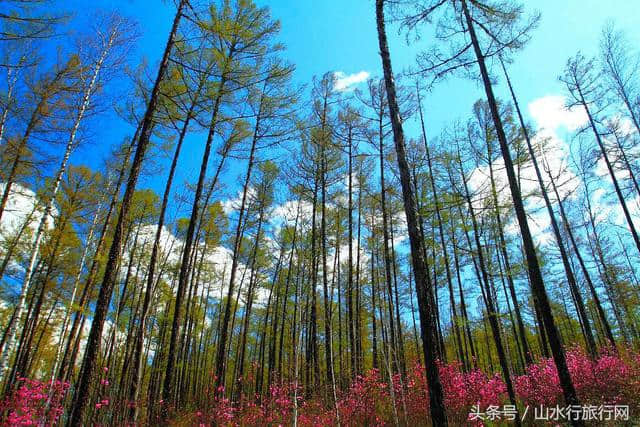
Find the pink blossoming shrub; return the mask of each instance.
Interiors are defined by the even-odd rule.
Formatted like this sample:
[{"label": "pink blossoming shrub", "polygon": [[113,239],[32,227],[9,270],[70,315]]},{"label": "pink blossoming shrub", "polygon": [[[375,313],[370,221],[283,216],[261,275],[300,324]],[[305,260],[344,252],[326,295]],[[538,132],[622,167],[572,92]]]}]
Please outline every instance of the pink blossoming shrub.
[{"label": "pink blossoming shrub", "polygon": [[408,369],[407,382],[407,392],[405,400],[405,404],[407,411],[407,416],[411,424],[420,424],[429,418],[429,398],[427,390],[427,385],[425,369],[422,365],[416,363]]},{"label": "pink blossoming shrub", "polygon": [[[640,410],[640,354],[628,352],[621,355],[605,350],[596,361],[592,361],[582,349],[573,349],[566,352],[568,366],[579,397],[583,404],[600,405],[629,404],[632,417]],[[240,402],[232,403],[227,399],[218,397],[207,398],[205,406],[176,425],[261,426],[284,426],[293,424],[296,392],[292,384],[273,385],[262,399],[244,397]],[[459,362],[438,365],[443,388],[448,418],[451,425],[474,425],[468,416],[474,405],[478,405],[481,412],[491,405],[501,407],[508,402],[505,384],[499,374],[489,375],[479,370],[463,372]],[[386,376],[377,370],[371,370],[357,377],[348,389],[338,392],[337,410],[343,426],[394,426],[394,404]],[[409,367],[405,384],[397,374],[392,377],[393,392],[398,419],[402,425],[428,425],[430,412],[426,376],[424,366],[415,364]],[[525,374],[513,377],[519,406],[546,406],[565,405],[553,360],[544,358],[529,366]],[[330,399],[331,389],[316,390],[316,396],[306,401],[302,399],[302,391],[298,389],[297,425],[304,427],[318,427],[337,424],[336,408],[323,395]],[[478,419],[477,425],[483,425]]]},{"label": "pink blossoming shrub", "polygon": [[258,397],[252,401],[244,401],[238,411],[238,416],[236,421],[241,425],[273,425],[275,426],[288,424],[293,413],[294,405],[294,400],[293,385],[285,384],[275,384],[270,386],[268,395],[263,396],[258,405]]},{"label": "pink blossoming shrub", "polygon": [[261,409],[261,416],[264,421],[273,425],[287,425],[294,408],[294,395],[293,391],[294,385],[290,384],[284,384],[282,385],[271,385],[269,391],[269,395],[263,398]]},{"label": "pink blossoming shrub", "polygon": [[[637,354],[625,359],[619,355],[609,351],[604,352],[597,360],[592,361],[582,349],[576,348],[566,352],[567,364],[577,393],[582,404],[607,405],[626,404],[636,406],[640,395],[640,366]],[[552,359],[543,359],[529,367],[524,375],[516,377],[515,384],[517,396],[525,405],[548,406],[563,405],[564,401],[555,365]]]},{"label": "pink blossoming shrub", "polygon": [[229,399],[222,396],[224,390],[222,387],[218,393],[214,393],[212,397],[208,401],[208,405],[200,411],[196,412],[196,416],[199,424],[206,425],[229,426],[238,425],[233,421],[236,417],[236,409]]},{"label": "pink blossoming shrub", "polygon": [[497,373],[491,377],[479,370],[475,370],[465,373],[461,371],[461,365],[458,361],[446,365],[441,364],[439,368],[441,381],[443,385],[445,396],[445,405],[452,422],[462,422],[467,421],[468,415],[471,410],[473,405],[480,405],[481,408],[485,408],[491,405],[501,405],[505,403],[506,397],[506,387],[501,377]]},{"label": "pink blossoming shrub", "polygon": [[[335,417],[335,412],[331,410],[328,410],[324,404],[318,400],[302,401],[298,411],[298,425],[305,427],[321,427],[334,425],[336,424]],[[343,422],[343,426],[347,424]]]},{"label": "pink blossoming shrub", "polygon": [[49,425],[54,425],[64,411],[62,404],[65,393],[70,385],[56,380],[52,383],[48,381],[44,382],[25,378],[19,378],[18,381],[20,385],[5,401],[0,404],[0,412],[7,415],[7,425],[28,426],[40,424]]},{"label": "pink blossoming shrub", "polygon": [[341,419],[348,425],[361,425],[374,426],[385,425],[385,421],[391,421],[392,413],[393,410],[389,390],[389,385],[381,378],[378,370],[372,369],[364,376],[357,376],[355,380],[347,392],[342,396],[337,405]]},{"label": "pink blossoming shrub", "polygon": [[[445,396],[445,405],[450,423],[463,424],[468,421],[468,415],[474,405],[480,405],[481,409],[491,405],[502,405],[506,400],[506,387],[500,376],[496,374],[492,377],[488,377],[485,373],[479,370],[475,370],[466,373],[461,370],[461,364],[457,362],[439,365],[440,378]],[[425,371],[422,365],[416,363],[410,371],[408,377],[407,411],[409,419],[416,423],[424,423],[430,412]]]},{"label": "pink blossoming shrub", "polygon": [[514,385],[517,396],[525,405],[536,406],[554,406],[562,401],[562,394],[556,369],[552,359],[543,358],[538,362],[529,366],[525,374],[514,379]]}]

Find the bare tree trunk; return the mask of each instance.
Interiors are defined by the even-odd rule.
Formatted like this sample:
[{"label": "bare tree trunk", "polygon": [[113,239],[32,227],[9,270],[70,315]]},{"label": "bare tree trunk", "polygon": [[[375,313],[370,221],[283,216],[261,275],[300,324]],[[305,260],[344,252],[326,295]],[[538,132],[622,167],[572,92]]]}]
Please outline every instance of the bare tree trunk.
[{"label": "bare tree trunk", "polygon": [[226,303],[216,353],[215,373],[216,377],[216,389],[225,384],[225,351],[227,339],[229,321],[231,314],[231,297],[232,297],[239,259],[242,236],[241,230],[244,212],[247,201],[247,194],[249,187],[253,165],[254,165],[255,153],[258,140],[258,134],[260,126],[262,104],[263,99],[261,94],[260,107],[255,123],[247,169],[243,189],[243,194],[235,233],[229,284]]},{"label": "bare tree trunk", "polygon": [[193,96],[191,104],[185,118],[175,149],[165,187],[152,249],[149,261],[145,294],[137,332],[134,343],[133,366],[134,370],[131,385],[128,396],[129,404],[129,422],[135,423],[139,414],[138,396],[140,388],[142,365],[143,361],[142,356],[143,347],[146,328],[146,321],[153,296],[155,285],[155,273],[158,255],[160,251],[160,240],[164,226],[166,211],[179,156],[186,133],[206,77],[202,76],[200,80],[198,88]]},{"label": "bare tree trunk", "polygon": [[597,354],[596,345],[586,312],[582,297],[578,288],[560,232],[550,200],[548,196],[544,181],[538,165],[536,154],[533,148],[526,125],[525,125],[517,99],[504,64],[501,59],[502,66],[518,116],[528,149],[545,203],[552,227],[560,253],[563,265],[570,289],[575,299],[578,314],[584,327],[584,332],[587,349],[593,359]]},{"label": "bare tree trunk", "polygon": [[[551,308],[545,288],[532,236],[529,227],[513,163],[499,113],[488,72],[475,30],[472,18],[467,5],[467,0],[461,0],[464,16],[480,71],[484,87],[491,112],[504,161],[516,215],[521,232],[528,270],[531,282],[532,291],[539,306],[550,344],[564,396],[567,405],[579,405],[580,403],[570,376],[562,344],[555,325]],[[581,420],[571,421],[575,427],[585,425]]]},{"label": "bare tree trunk", "polygon": [[463,366],[468,366],[462,350],[462,343],[454,295],[447,244],[445,240],[438,196],[434,178],[432,160],[426,136],[426,132],[420,97],[420,95],[418,87],[416,91],[418,103],[418,108],[425,151],[428,166],[430,183],[433,196],[437,222],[444,260],[449,296],[449,301],[452,313],[452,321],[456,343]]},{"label": "bare tree trunk", "polygon": [[120,255],[124,222],[127,216],[146,150],[149,144],[153,123],[153,119],[158,99],[160,84],[164,77],[168,64],[169,56],[172,49],[183,9],[187,1],[181,0],[178,7],[163,55],[142,124],[139,140],[121,206],[105,270],[103,282],[100,289],[93,320],[87,343],[82,372],[71,410],[69,421],[69,427],[78,427],[84,424],[91,385],[95,383],[95,376],[97,357],[100,350],[102,332],[116,278],[116,268]]},{"label": "bare tree trunk", "polygon": [[[497,352],[500,365],[502,370],[507,391],[511,404],[515,405],[517,404],[508,364],[500,332],[499,315],[495,304],[497,303],[495,297],[491,291],[490,278],[487,270],[489,266],[485,262],[482,245],[480,239],[480,234],[475,212],[469,191],[464,171],[462,165],[459,152],[458,159],[460,162],[460,170],[469,212],[470,213],[478,258],[478,265],[482,274],[482,279],[480,282],[481,293],[486,307],[488,318]],[[516,414],[515,425],[521,425],[520,414]]]},{"label": "bare tree trunk", "polygon": [[[389,319],[389,330],[391,343],[389,349],[389,357],[394,361],[397,356],[397,346],[396,333],[394,325],[394,315],[393,302],[391,260],[389,245],[389,236],[388,215],[386,203],[386,187],[384,169],[384,161],[383,128],[382,121],[384,112],[382,110],[379,115],[378,124],[379,141],[378,142],[378,150],[379,160],[381,208],[382,213],[383,251],[385,274],[386,291],[389,297],[388,311]],[[385,105],[381,101],[381,106]]]},{"label": "bare tree trunk", "polygon": [[347,284],[346,294],[347,300],[347,316],[350,360],[350,379],[354,381],[357,370],[357,351],[355,338],[355,334],[353,294],[354,283],[353,278],[354,273],[353,268],[353,174],[353,143],[352,128],[349,126],[347,139],[348,155],[348,261]]},{"label": "bare tree trunk", "polygon": [[[284,342],[284,333],[287,307],[288,295],[292,272],[294,256],[296,249],[296,244],[298,228],[298,223],[300,215],[300,210],[301,200],[299,200],[296,215],[294,227],[293,236],[291,247],[291,252],[289,256],[287,274],[285,282],[285,288],[282,306],[282,321],[280,329],[280,333],[278,357],[277,369],[278,377],[282,380],[282,361]],[[296,306],[293,310],[297,310]]]},{"label": "bare tree trunk", "polygon": [[446,426],[447,422],[442,385],[440,381],[435,352],[435,345],[433,334],[433,327],[432,308],[429,302],[430,284],[427,267],[424,257],[424,243],[419,235],[417,220],[416,202],[411,185],[410,172],[406,156],[402,120],[396,98],[396,91],[386,33],[384,18],[384,0],[376,0],[376,19],[378,38],[383,68],[386,89],[402,188],[403,198],[411,249],[411,253],[419,305],[422,335],[429,395],[431,419],[434,426]]}]

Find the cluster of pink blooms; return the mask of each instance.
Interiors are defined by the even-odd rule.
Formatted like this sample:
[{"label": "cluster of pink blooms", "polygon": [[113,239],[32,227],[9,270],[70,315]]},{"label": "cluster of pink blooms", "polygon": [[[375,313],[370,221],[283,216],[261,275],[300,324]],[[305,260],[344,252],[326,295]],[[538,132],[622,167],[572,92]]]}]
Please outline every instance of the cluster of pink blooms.
[{"label": "cluster of pink blooms", "polygon": [[[396,417],[403,424],[424,425],[429,416],[429,400],[425,370],[421,364],[417,363],[410,366],[404,379],[399,375],[394,375],[390,385],[383,373],[374,369],[361,376],[357,376],[346,390],[337,392],[337,405],[331,405],[333,394],[331,388],[321,388],[315,391],[315,398],[303,400],[304,390],[292,384],[277,384],[270,387],[268,394],[261,396],[243,396],[238,403],[224,397],[224,388],[207,391],[200,410],[180,416],[178,420],[190,425],[215,425],[224,426],[267,425],[271,426],[290,425],[296,412],[298,425],[312,427],[336,424],[338,416],[342,425],[361,425],[378,426],[393,425]],[[630,414],[640,411],[640,354],[628,352],[621,354],[605,350],[596,360],[592,360],[582,349],[576,348],[566,352],[567,362],[578,396],[583,404],[602,405],[630,405]],[[488,375],[477,369],[464,373],[459,362],[438,365],[449,419],[452,424],[466,424],[474,404],[485,410],[490,405],[500,406],[508,403],[505,384],[499,374]],[[5,414],[10,425],[54,425],[63,412],[62,400],[69,385],[57,381],[53,383],[21,378],[19,388],[1,404],[0,411]],[[564,405],[564,401],[556,369],[552,359],[542,358],[527,368],[523,375],[513,377],[516,395],[519,405],[540,406]],[[95,404],[95,409],[104,411],[110,408],[110,400],[105,398]],[[104,377],[101,382],[104,389],[110,385]]]},{"label": "cluster of pink blooms", "polygon": [[[450,421],[456,423],[463,423],[467,421],[468,415],[473,405],[479,405],[484,408],[490,405],[499,405],[505,402],[506,396],[506,387],[500,376],[496,374],[490,377],[478,369],[463,373],[460,362],[453,362],[439,365],[440,378],[444,393],[445,403]],[[411,420],[418,423],[429,416],[429,399],[427,389],[427,381],[424,367],[420,364],[415,364],[408,373],[407,386],[407,395],[406,404],[408,416]]]},{"label": "cluster of pink blooms", "polygon": [[39,424],[50,425],[54,425],[64,411],[62,401],[70,384],[56,380],[52,383],[51,381],[41,381],[25,378],[18,378],[18,388],[0,404],[0,412],[6,414],[8,425],[16,425],[27,426]]},{"label": "cluster of pink blooms", "polygon": [[[350,420],[350,424],[357,425],[380,425],[384,419],[380,417],[380,414],[391,414],[393,409],[391,406],[390,391],[388,383],[381,378],[379,371],[374,369],[368,372],[367,376],[357,376],[351,386],[341,398],[337,404],[341,420]],[[395,378],[395,385],[399,378]],[[302,421],[306,421],[303,417]]]},{"label": "cluster of pink blooms", "polygon": [[[640,396],[640,355],[636,354],[623,357],[611,351],[606,351],[596,360],[591,360],[581,348],[575,348],[566,353],[567,364],[578,396],[583,404],[606,405],[627,404],[638,407],[638,396]],[[526,405],[537,405],[554,406],[563,402],[562,391],[553,359],[543,359],[528,367],[526,374],[515,378],[515,387],[518,398]]]},{"label": "cluster of pink blooms", "polygon": [[[110,383],[107,377],[109,369],[107,366],[103,367],[103,371],[105,376],[100,380],[100,385],[101,385],[103,389],[105,389],[109,387]],[[108,398],[104,398],[95,404],[95,410],[99,410],[104,407],[108,407],[110,402]]]},{"label": "cluster of pink blooms", "polygon": [[[195,413],[195,418],[194,422],[201,426],[210,425],[219,425],[221,426],[234,425],[236,417],[236,407],[232,404],[231,400],[223,396],[224,392],[224,388],[220,387],[213,392],[211,390],[205,389],[206,403],[200,410]],[[215,376],[212,376],[212,382],[215,382]],[[162,400],[158,403],[163,404]]]},{"label": "cluster of pink blooms", "polygon": [[[365,375],[356,377],[349,388],[338,395],[337,410],[320,398],[303,401],[298,390],[298,425],[312,427],[335,424],[339,416],[342,425],[362,425],[379,426],[394,425],[394,415],[403,423],[422,425],[429,416],[429,400],[425,370],[421,364],[414,364],[408,370],[405,384],[397,374],[392,377],[392,389],[379,370],[371,370]],[[638,398],[640,394],[640,354],[622,356],[606,350],[594,362],[582,349],[570,349],[566,354],[568,366],[579,397],[583,404],[628,404],[632,414],[639,409]],[[447,364],[440,364],[439,371],[445,397],[445,404],[450,422],[454,424],[465,424],[474,405],[484,409],[491,405],[501,406],[508,402],[505,384],[499,374],[488,375],[477,368],[465,373],[457,361]],[[252,425],[290,425],[294,412],[294,396],[292,384],[271,386],[269,394],[260,400],[243,399],[242,404],[233,404],[227,399],[215,398],[207,411],[199,411],[195,414],[199,424],[208,426],[212,421],[217,425],[231,426]],[[513,377],[516,394],[519,404],[552,406],[565,404],[553,360],[543,358],[530,366],[523,375]],[[330,398],[332,390],[326,389],[326,395]]]}]

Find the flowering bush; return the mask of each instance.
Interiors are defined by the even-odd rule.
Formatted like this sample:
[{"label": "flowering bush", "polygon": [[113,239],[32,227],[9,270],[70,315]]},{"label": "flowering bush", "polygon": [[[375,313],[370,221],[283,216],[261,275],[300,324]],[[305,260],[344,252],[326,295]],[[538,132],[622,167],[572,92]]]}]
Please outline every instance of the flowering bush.
[{"label": "flowering bush", "polygon": [[[333,406],[331,389],[327,388],[305,401],[294,383],[273,384],[263,396],[244,396],[236,403],[224,396],[224,388],[206,389],[195,412],[173,416],[171,425],[266,426],[292,425],[297,398],[297,423],[303,427],[317,427],[337,424],[337,416],[343,426],[385,426],[394,424],[395,414],[403,425],[426,425],[429,420],[429,400],[425,369],[420,363],[409,366],[405,379],[396,373],[390,380],[375,368],[357,377],[347,389],[337,392],[337,404]],[[579,347],[566,352],[567,362],[574,385],[583,405],[630,405],[630,414],[636,414],[640,409],[640,354],[625,350],[618,353],[606,350],[594,361]],[[506,387],[499,374],[489,375],[479,370],[464,372],[457,361],[447,364],[438,364],[449,422],[453,425],[466,425],[470,423],[469,415],[475,404],[483,411],[491,405],[499,407],[507,403]],[[62,401],[69,384],[57,382],[52,383],[20,378],[19,386],[2,404],[0,410],[5,414],[7,425],[55,425],[63,411]],[[552,359],[541,358],[536,363],[529,366],[523,375],[514,376],[514,385],[519,405],[555,407],[565,405],[555,365]],[[108,420],[110,412],[119,407],[116,400],[111,402],[107,394],[101,393],[94,408],[100,419]],[[105,374],[100,383],[103,392],[110,386]]]},{"label": "flowering bush", "polygon": [[57,380],[52,383],[49,381],[46,382],[24,378],[18,378],[19,387],[0,404],[1,412],[7,414],[7,421],[9,425],[16,425],[27,426],[39,424],[54,425],[64,410],[62,404],[64,396],[69,384],[61,382]]},{"label": "flowering bush", "polygon": [[[306,427],[315,427],[337,424],[336,415],[340,417],[341,424],[351,426],[382,426],[394,424],[394,410],[388,381],[378,370],[372,369],[364,375],[358,376],[347,390],[338,393],[337,412],[330,402],[318,397],[305,401],[298,395],[298,425]],[[621,356],[611,351],[604,351],[596,361],[591,360],[583,350],[577,348],[567,351],[566,356],[570,372],[579,397],[583,404],[604,405],[627,404],[636,408],[640,389],[640,355],[633,353]],[[206,425],[242,426],[247,425],[274,426],[291,425],[294,414],[294,387],[291,383],[271,386],[268,395],[253,399],[244,399],[233,405],[228,399],[216,397],[210,400],[207,409],[196,413],[197,424]],[[451,424],[461,425],[470,423],[469,415],[474,405],[479,405],[480,409],[485,409],[491,405],[501,406],[507,403],[506,386],[499,374],[488,375],[477,369],[464,373],[459,362],[453,362],[448,364],[439,364],[440,378],[443,388],[448,417]],[[522,405],[555,407],[564,403],[562,392],[553,360],[544,358],[528,367],[524,375],[513,377],[517,398]],[[396,410],[400,421],[412,425],[425,425],[429,418],[429,400],[425,369],[421,364],[413,364],[408,370],[405,384],[397,374],[392,379]]]},{"label": "flowering bush", "polygon": [[[574,348],[566,352],[567,364],[577,393],[582,404],[607,405],[626,404],[636,406],[640,392],[640,365],[636,354],[626,359],[612,351],[606,351],[596,360],[591,360],[581,348]],[[544,358],[529,367],[524,375],[516,377],[515,386],[518,397],[525,405],[542,406],[564,405],[564,401],[558,375],[553,360]]]},{"label": "flowering bush", "polygon": [[[228,398],[224,397],[224,388],[220,387],[207,402],[207,406],[195,414],[199,425],[206,425],[233,426],[238,424],[234,422],[236,416],[236,409]],[[207,392],[209,396],[211,395]]]},{"label": "flowering bush", "polygon": [[392,403],[390,398],[389,387],[387,383],[381,378],[378,370],[373,369],[365,376],[357,376],[355,380],[349,389],[339,401],[337,405],[341,420],[344,420],[347,425],[363,425],[374,426],[385,425],[385,421],[392,421],[388,418],[392,413]]},{"label": "flowering bush", "polygon": [[[491,378],[478,369],[466,373],[461,370],[461,363],[453,362],[449,364],[439,364],[440,379],[443,387],[445,402],[449,418],[452,423],[464,424],[473,405],[479,405],[484,408],[490,405],[499,405],[505,402],[506,394],[506,387],[500,376],[496,374]],[[413,422],[422,423],[429,417],[429,404],[425,371],[422,365],[416,363],[408,373],[408,381],[407,408],[408,416]]]}]

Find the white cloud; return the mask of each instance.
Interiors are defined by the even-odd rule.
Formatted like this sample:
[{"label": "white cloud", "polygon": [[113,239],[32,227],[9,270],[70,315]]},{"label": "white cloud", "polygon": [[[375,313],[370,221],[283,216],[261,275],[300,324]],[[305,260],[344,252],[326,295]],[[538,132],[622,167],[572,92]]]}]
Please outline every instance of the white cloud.
[{"label": "white cloud", "polygon": [[547,136],[549,132],[554,133],[559,127],[563,127],[572,132],[587,123],[587,116],[582,108],[576,108],[568,109],[565,107],[566,97],[558,95],[548,95],[536,99],[528,104],[529,113],[538,125],[539,131],[544,132]]},{"label": "white cloud", "polygon": [[[14,182],[11,188],[5,209],[0,222],[0,242],[10,241],[15,238],[27,221],[28,221],[27,227],[23,233],[19,241],[20,245],[17,249],[18,256],[14,255],[9,264],[9,268],[19,271],[24,271],[22,265],[16,261],[21,257],[27,256],[30,252],[30,247],[33,243],[35,238],[35,232],[39,225],[44,213],[44,207],[38,204],[38,198],[35,192],[29,188]],[[45,223],[46,229],[51,229],[54,225],[54,219],[58,214],[58,210],[54,204]],[[5,248],[3,245],[0,249],[0,256],[5,256]],[[5,183],[0,183],[0,194],[4,191]]]},{"label": "white cloud", "polygon": [[[16,233],[22,226],[27,219],[29,219],[29,214],[33,212],[29,225],[34,230],[37,228],[44,212],[44,208],[40,205],[34,212],[34,208],[38,200],[37,196],[33,190],[20,184],[14,183],[11,187],[10,193],[7,202],[0,224],[0,229],[2,233],[11,234]],[[53,218],[59,213],[54,205],[50,215],[47,219],[46,225],[48,229],[53,228]],[[0,183],[0,192],[4,191],[5,183]]]},{"label": "white cloud", "polygon": [[[239,211],[241,205],[243,192],[241,188],[237,193],[236,197],[228,199],[222,201],[222,208],[225,214],[229,216],[235,211]],[[247,190],[247,196],[244,204],[249,203],[249,202],[257,197],[257,191],[253,186],[249,186]]]},{"label": "white cloud", "polygon": [[370,75],[370,73],[366,71],[362,71],[352,74],[347,74],[341,71],[337,71],[333,73],[334,81],[333,90],[340,92],[353,90],[354,86],[367,80]]},{"label": "white cloud", "polygon": [[278,228],[282,226],[285,223],[291,226],[294,225],[296,216],[299,210],[300,215],[298,225],[300,227],[311,220],[313,211],[313,207],[311,203],[307,201],[292,200],[288,200],[274,207],[271,212],[270,217],[270,223]]}]

